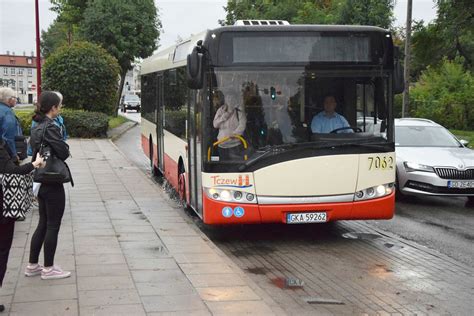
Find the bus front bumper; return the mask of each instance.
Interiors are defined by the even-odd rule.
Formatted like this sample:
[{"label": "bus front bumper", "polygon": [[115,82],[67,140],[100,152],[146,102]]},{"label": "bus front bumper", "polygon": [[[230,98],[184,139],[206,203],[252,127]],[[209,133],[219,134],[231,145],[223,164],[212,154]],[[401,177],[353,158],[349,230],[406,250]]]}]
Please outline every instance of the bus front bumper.
[{"label": "bus front bumper", "polygon": [[394,216],[395,192],[380,198],[368,200],[352,202],[329,203],[313,204],[276,204],[272,205],[244,204],[232,203],[212,200],[203,193],[203,204],[204,210],[203,219],[204,223],[212,225],[241,224],[276,223],[287,223],[287,214],[292,213],[326,212],[327,221],[346,220],[390,219]]}]

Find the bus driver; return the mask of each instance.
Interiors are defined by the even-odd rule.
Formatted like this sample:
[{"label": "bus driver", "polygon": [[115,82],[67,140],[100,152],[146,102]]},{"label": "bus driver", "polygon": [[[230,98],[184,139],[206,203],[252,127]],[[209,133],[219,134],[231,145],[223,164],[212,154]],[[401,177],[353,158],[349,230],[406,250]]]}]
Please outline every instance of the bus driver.
[{"label": "bus driver", "polygon": [[[227,95],[227,102],[225,102],[224,94],[219,90],[214,92],[213,99],[214,106],[220,106],[215,115],[213,122],[213,127],[219,129],[217,138],[219,141],[227,137],[238,135],[243,135],[247,121],[244,109],[242,102],[239,102],[238,97],[230,98]],[[218,145],[219,147],[219,156],[221,160],[229,160],[242,159],[244,150],[243,146],[240,140],[235,138],[230,138],[230,139]]]},{"label": "bus driver", "polygon": [[343,133],[353,133],[352,129],[349,129],[350,125],[349,124],[345,117],[335,112],[336,107],[337,105],[335,97],[331,95],[327,95],[324,99],[323,106],[324,104],[324,110],[313,117],[311,124],[312,133],[329,133],[337,129],[346,127],[349,128],[341,131]]}]

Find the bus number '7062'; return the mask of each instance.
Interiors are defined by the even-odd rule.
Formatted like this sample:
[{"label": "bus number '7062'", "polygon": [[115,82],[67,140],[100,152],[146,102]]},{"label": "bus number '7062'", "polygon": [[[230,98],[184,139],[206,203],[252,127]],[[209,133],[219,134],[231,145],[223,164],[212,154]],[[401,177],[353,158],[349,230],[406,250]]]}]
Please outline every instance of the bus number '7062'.
[{"label": "bus number '7062'", "polygon": [[393,157],[389,156],[376,156],[374,157],[368,157],[369,163],[369,170],[384,170],[393,169],[394,160]]}]

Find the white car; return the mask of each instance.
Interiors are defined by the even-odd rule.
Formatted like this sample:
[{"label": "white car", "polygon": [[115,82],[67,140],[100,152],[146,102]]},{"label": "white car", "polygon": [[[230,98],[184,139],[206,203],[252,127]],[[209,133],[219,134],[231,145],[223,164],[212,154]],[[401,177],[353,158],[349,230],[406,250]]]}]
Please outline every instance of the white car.
[{"label": "white car", "polygon": [[456,138],[444,127],[430,120],[414,118],[395,119],[395,138],[397,169],[397,187],[400,194],[415,195],[460,196],[466,196],[470,205],[474,205],[474,151],[466,147],[467,142]]}]

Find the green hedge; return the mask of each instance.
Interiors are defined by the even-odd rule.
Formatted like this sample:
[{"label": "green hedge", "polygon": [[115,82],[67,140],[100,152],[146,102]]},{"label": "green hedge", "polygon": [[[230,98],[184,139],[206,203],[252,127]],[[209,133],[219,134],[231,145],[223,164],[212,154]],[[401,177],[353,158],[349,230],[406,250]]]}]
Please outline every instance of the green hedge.
[{"label": "green hedge", "polygon": [[[66,109],[61,112],[69,137],[86,138],[106,137],[108,127],[109,117],[105,114],[97,112],[90,112]],[[29,135],[33,115],[33,111],[17,111],[16,114],[20,121],[24,134],[25,135]]]},{"label": "green hedge", "polygon": [[58,49],[46,59],[44,66],[42,80],[43,90],[51,90],[60,91],[64,97],[63,103],[72,109],[100,112],[108,114],[114,114],[116,109],[116,104],[120,67],[116,59],[108,53],[105,49],[98,45],[87,42],[76,41],[71,45],[65,45]]},{"label": "green hedge", "polygon": [[106,114],[97,112],[91,112],[72,110],[65,110],[60,114],[63,116],[68,135],[71,137],[88,138],[103,137],[107,136],[109,118]]}]

